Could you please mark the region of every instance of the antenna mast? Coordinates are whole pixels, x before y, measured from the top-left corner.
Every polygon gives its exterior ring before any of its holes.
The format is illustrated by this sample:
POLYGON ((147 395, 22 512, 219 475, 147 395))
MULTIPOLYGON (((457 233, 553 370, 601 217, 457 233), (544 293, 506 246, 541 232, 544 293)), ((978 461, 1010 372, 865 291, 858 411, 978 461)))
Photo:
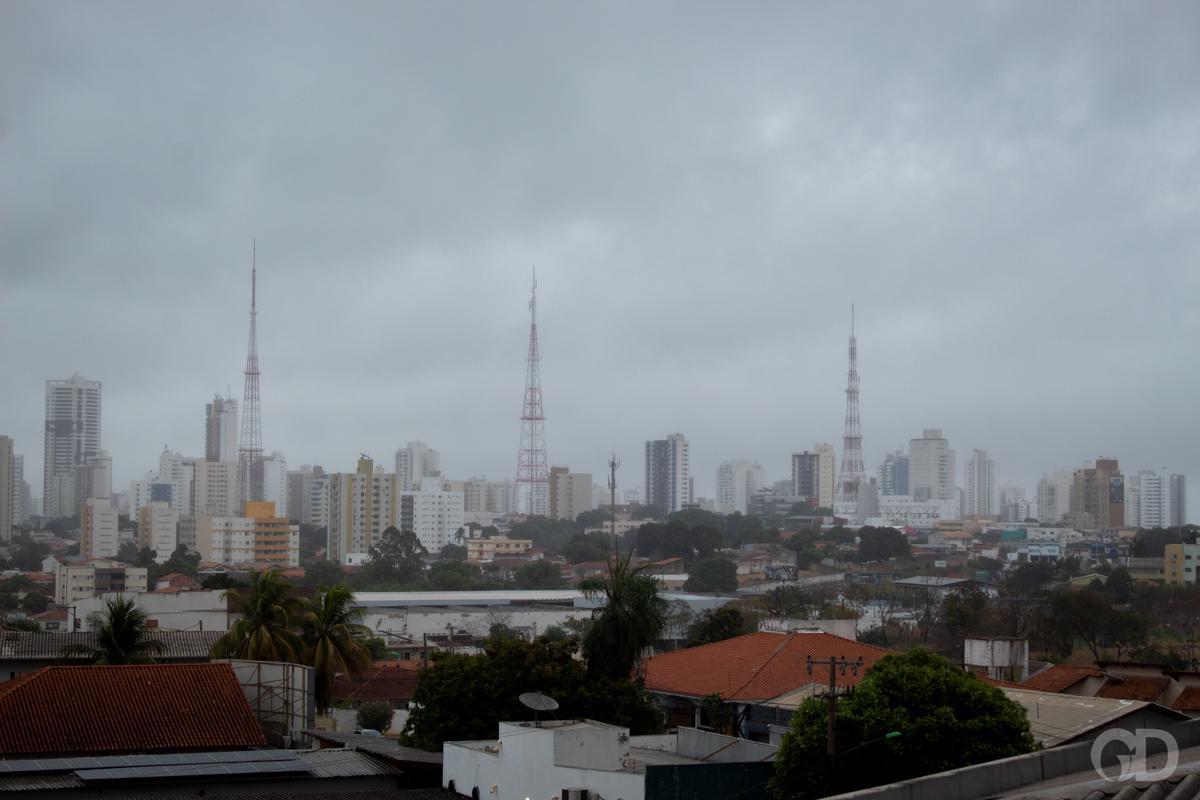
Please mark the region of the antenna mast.
POLYGON ((517 470, 518 490, 526 490, 526 512, 531 515, 546 515, 548 511, 549 489, 549 472, 544 430, 544 419, 540 373, 540 357, 536 317, 536 269, 534 269, 529 306, 531 320, 523 410, 521 418, 522 424, 517 470))
POLYGON ((857 517, 861 488, 865 480, 859 414, 859 379, 857 367, 857 345, 854 330, 855 316, 853 303, 851 309, 851 324, 849 342, 849 363, 846 393, 845 427, 843 441, 843 456, 837 482, 836 501, 838 514, 857 517))
POLYGON ((259 367, 257 349, 256 322, 256 240, 252 246, 252 285, 249 336, 246 366, 244 372, 244 389, 241 436, 239 447, 239 495, 241 503, 240 511, 244 511, 244 504, 249 501, 262 500, 264 495, 264 471, 261 432, 259 367))

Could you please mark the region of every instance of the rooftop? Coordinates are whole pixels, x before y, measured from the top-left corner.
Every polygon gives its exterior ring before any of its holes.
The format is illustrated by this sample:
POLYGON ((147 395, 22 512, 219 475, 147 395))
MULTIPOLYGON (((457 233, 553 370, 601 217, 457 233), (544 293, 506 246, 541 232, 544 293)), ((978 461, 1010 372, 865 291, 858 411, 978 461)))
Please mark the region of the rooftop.
POLYGON ((358 678, 353 678, 347 675, 339 674, 334 682, 333 697, 338 700, 370 701, 375 700, 391 701, 398 700, 410 700, 416 687, 423 662, 411 660, 393 660, 389 661, 376 661, 365 674, 358 678))
POLYGON ((1088 697, 1004 687, 1001 689, 1007 697, 1023 706, 1026 711, 1034 738, 1044 747, 1051 747, 1074 740, 1130 714, 1146 711, 1157 712, 1162 718, 1164 726, 1185 720, 1187 715, 1144 701, 1088 697))
POLYGON ((0 685, 0 753, 4 758, 133 753, 156 753, 257 748, 267 743, 230 664, 226 663, 46 667, 0 685))
MULTIPOLYGON (((810 674, 806 662, 810 656, 815 660, 844 657, 852 662, 861 656, 866 668, 887 654, 887 650, 819 631, 800 631, 791 633, 757 632, 710 644, 662 654, 647 660, 645 667, 645 685, 648 690, 659 693, 695 697, 719 694, 727 700, 766 701, 785 695, 810 684, 824 685, 828 680, 828 668, 815 664, 810 674)), ((860 681, 865 668, 855 675, 849 671, 838 680, 841 685, 853 685, 860 681)))
POLYGON ((1027 689, 1045 692, 1061 692, 1089 677, 1104 677, 1104 673, 1095 667, 1064 664, 1057 664, 1049 667, 1031 676, 1021 686, 1027 689))
MULTIPOLYGON (((56 661, 69 662, 75 659, 61 657, 64 647, 79 644, 94 646, 99 635, 95 632, 46 632, 2 631, 0 635, 0 661, 56 661)), ((215 641, 223 635, 220 631, 153 631, 153 638, 163 643, 166 648, 159 660, 207 660, 215 641)))

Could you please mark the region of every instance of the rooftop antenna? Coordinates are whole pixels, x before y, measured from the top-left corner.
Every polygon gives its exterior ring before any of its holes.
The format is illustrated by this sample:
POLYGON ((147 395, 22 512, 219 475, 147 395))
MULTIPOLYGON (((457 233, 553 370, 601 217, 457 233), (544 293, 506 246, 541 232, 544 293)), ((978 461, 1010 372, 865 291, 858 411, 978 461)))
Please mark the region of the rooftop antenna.
POLYGON ((616 475, 616 470, 620 465, 620 461, 615 456, 615 447, 608 464, 610 470, 609 485, 610 492, 613 552, 614 559, 618 557, 619 551, 617 532, 617 514, 616 491, 617 486, 616 475))
POLYGON ((559 708, 559 703, 553 698, 537 692, 528 692, 520 695, 519 700, 522 704, 534 711, 535 715, 535 727, 541 727, 539 716, 539 712, 553 712, 559 708))

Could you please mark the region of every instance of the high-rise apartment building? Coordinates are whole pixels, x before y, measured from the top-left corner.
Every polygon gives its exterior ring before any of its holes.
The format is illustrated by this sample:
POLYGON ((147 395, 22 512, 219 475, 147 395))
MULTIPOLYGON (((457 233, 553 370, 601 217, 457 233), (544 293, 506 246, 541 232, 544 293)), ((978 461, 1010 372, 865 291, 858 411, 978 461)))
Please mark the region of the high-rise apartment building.
POLYGON ((77 485, 77 468, 85 465, 88 459, 99 454, 101 439, 101 382, 86 379, 76 374, 67 379, 46 381, 44 452, 44 476, 43 499, 45 515, 53 519, 78 514, 85 498, 80 497, 77 485))
POLYGON ((722 462, 717 469, 717 486, 716 509, 718 513, 729 514, 736 512, 747 515, 751 497, 765 486, 765 474, 762 465, 749 459, 740 458, 722 462))
POLYGON ((463 483, 465 513, 482 515, 487 514, 499 516, 516 511, 518 503, 518 490, 514 480, 491 480, 481 477, 473 477, 463 483))
POLYGON ((1000 498, 999 506, 1000 520, 1007 523, 1020 523, 1034 516, 1037 508, 1027 500, 1025 488, 1011 485, 1002 487, 999 494, 1000 498))
POLYGON ((88 498, 80 508, 80 553, 86 559, 115 558, 118 552, 118 525, 119 519, 118 510, 111 498, 88 498))
POLYGON ((12 527, 16 516, 15 507, 18 496, 15 490, 13 440, 9 436, 0 436, 0 542, 6 543, 12 540, 12 527))
POLYGON ((278 451, 273 451, 269 456, 265 456, 262 460, 263 482, 263 501, 274 503, 275 513, 278 517, 289 517, 291 511, 288 507, 287 468, 286 460, 283 454, 278 451))
POLYGON ((924 429, 922 437, 909 440, 909 483, 913 499, 918 502, 929 500, 955 500, 957 496, 955 479, 956 471, 955 451, 950 449, 941 429, 924 429))
POLYGON ((963 518, 999 516, 999 509, 995 461, 989 458, 986 450, 974 449, 964 466, 963 518))
POLYGON ((567 466, 550 467, 549 476, 549 517, 558 519, 574 520, 583 512, 592 510, 596 507, 592 482, 592 475, 588 473, 572 473, 567 466))
POLYGON ((430 553, 437 553, 448 544, 455 543, 455 535, 464 525, 464 496, 462 491, 445 490, 440 480, 425 479, 416 491, 399 492, 396 517, 393 524, 402 531, 412 531, 430 553))
POLYGON ((790 492, 793 496, 801 497, 814 501, 818 507, 833 509, 836 482, 836 457, 833 445, 826 443, 817 443, 812 451, 805 451, 792 454, 792 476, 790 492))
POLYGON ((674 433, 661 440, 646 441, 645 475, 646 501, 648 505, 662 506, 668 514, 681 510, 692 503, 689 469, 689 443, 681 433, 674 433))
POLYGON ((423 477, 440 477, 440 452, 422 441, 413 441, 395 452, 395 471, 402 491, 414 491, 423 477))
POLYGON ((197 461, 194 466, 194 485, 192 491, 192 514, 206 514, 216 516, 236 516, 239 512, 238 504, 239 482, 239 462, 235 459, 231 461, 197 461))
POLYGON ((328 477, 322 467, 304 464, 298 471, 288 471, 287 476, 287 516, 301 524, 322 527, 328 525, 328 477))
POLYGON ((31 517, 38 513, 31 495, 31 487, 25 478, 24 463, 24 455, 14 454, 12 463, 13 521, 14 525, 26 523, 31 517))
POLYGON ((1070 510, 1070 499, 1073 482, 1073 474, 1068 471, 1059 470, 1046 475, 1038 482, 1036 502, 1036 512, 1037 518, 1041 523, 1057 524, 1070 510))
POLYGON ((1171 508, 1169 520, 1172 527, 1179 527, 1187 524, 1186 479, 1183 474, 1171 474, 1171 508))
POLYGON ((205 460, 212 462, 237 462, 239 457, 237 440, 238 428, 237 401, 231 398, 224 398, 214 394, 213 402, 206 404, 205 445, 205 460))
POLYGON ((1124 477, 1121 473, 1117 459, 1102 459, 1096 459, 1094 467, 1086 467, 1074 471, 1070 497, 1070 511, 1074 514, 1086 514, 1090 517, 1097 529, 1118 528, 1125 526, 1125 500, 1124 477))
POLYGON ((139 548, 148 548, 154 552, 154 560, 160 564, 168 561, 178 545, 178 531, 180 516, 169 504, 161 502, 149 502, 140 508, 138 514, 137 544, 139 548))
POLYGON ((1180 498, 1176 496, 1176 491, 1182 487, 1183 476, 1170 473, 1164 470, 1141 470, 1125 477, 1125 525, 1142 528, 1171 527, 1182 525, 1182 515, 1179 511, 1180 498))
POLYGON ((398 478, 395 474, 376 472, 373 460, 365 456, 359 459, 356 472, 332 474, 328 478, 328 558, 345 564, 355 556, 364 556, 381 537, 384 530, 395 523, 397 516, 399 487, 398 478))
POLYGON ((895 452, 887 454, 880 468, 880 475, 879 486, 881 495, 893 496, 910 494, 909 471, 909 457, 902 449, 895 452))

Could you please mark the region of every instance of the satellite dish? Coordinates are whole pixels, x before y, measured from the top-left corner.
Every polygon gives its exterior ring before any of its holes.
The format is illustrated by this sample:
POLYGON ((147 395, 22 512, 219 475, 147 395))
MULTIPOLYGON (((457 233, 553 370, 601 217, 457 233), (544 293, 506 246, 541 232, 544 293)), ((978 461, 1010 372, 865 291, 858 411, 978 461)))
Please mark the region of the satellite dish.
POLYGON ((537 712, 553 711, 559 709, 559 703, 553 698, 543 694, 535 692, 528 692, 520 695, 519 698, 520 702, 528 708, 537 712))

